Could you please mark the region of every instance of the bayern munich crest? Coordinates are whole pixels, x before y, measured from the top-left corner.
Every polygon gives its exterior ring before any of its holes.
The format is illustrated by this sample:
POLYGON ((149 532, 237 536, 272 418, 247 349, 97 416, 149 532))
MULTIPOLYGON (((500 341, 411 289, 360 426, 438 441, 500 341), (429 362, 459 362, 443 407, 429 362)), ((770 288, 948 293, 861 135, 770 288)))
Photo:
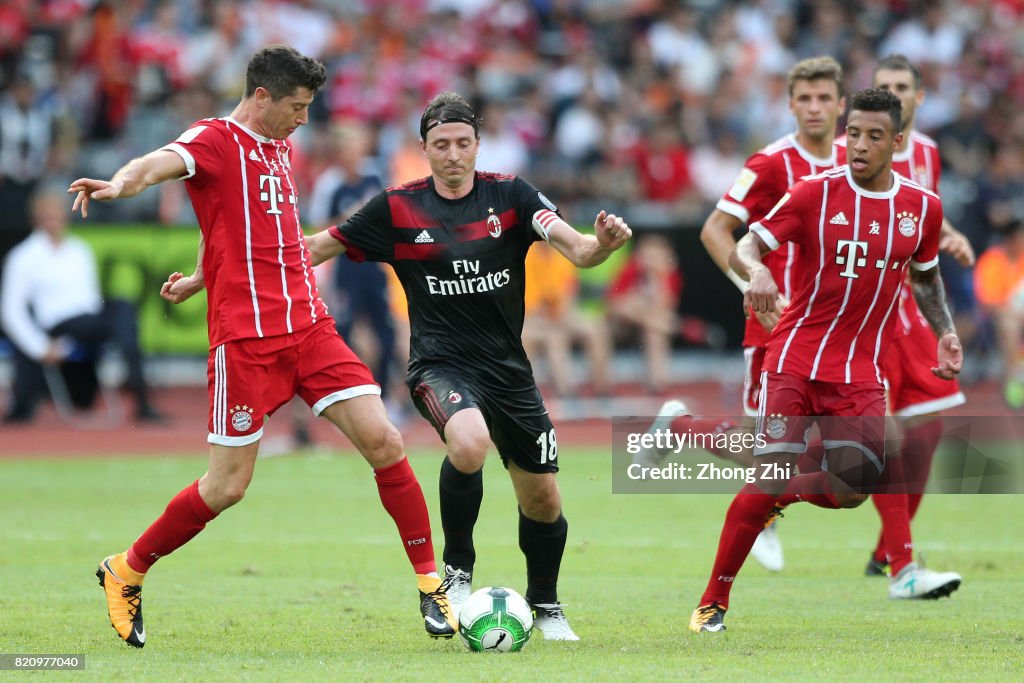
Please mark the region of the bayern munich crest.
POLYGON ((453 404, 457 404, 462 401, 462 397, 460 393, 452 391, 448 396, 448 401, 453 404))
POLYGON ((489 234, 493 238, 497 238, 500 236, 503 227, 499 216, 495 215, 493 207, 488 209, 489 214, 487 218, 487 225, 489 234))
POLYGON ((780 439, 785 435, 787 428, 787 424, 788 418, 783 416, 780 414, 771 414, 768 419, 765 432, 771 439, 780 439))
POLYGON ((906 237, 910 237, 915 234, 917 217, 912 213, 904 211, 899 213, 897 216, 898 220, 899 218, 898 227, 900 234, 906 237))
POLYGON ((247 431, 252 427, 253 421, 252 414, 254 410, 246 405, 240 406, 236 405, 229 411, 231 415, 231 422, 233 429, 239 432, 243 432, 247 431))

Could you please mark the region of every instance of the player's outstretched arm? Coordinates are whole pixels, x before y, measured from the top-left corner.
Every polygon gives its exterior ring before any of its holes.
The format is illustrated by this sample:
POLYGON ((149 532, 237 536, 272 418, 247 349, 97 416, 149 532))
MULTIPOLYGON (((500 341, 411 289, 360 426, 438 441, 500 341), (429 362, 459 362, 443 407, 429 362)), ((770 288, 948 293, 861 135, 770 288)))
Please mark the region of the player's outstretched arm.
POLYGON ((944 217, 940 233, 939 250, 955 258, 962 267, 974 267, 976 259, 974 251, 968 239, 959 231, 944 217))
POLYGON ((185 276, 180 272, 171 273, 161 288, 160 295, 166 300, 176 304, 181 303, 200 291, 205 287, 205 280, 202 267, 205 242, 201 233, 200 236, 196 267, 193 275, 185 276))
POLYGON ((756 313, 769 313, 775 311, 779 295, 779 290, 769 270, 762 262, 762 255, 769 250, 768 246, 756 233, 750 232, 738 241, 729 258, 730 267, 747 283, 744 292, 744 311, 752 311, 756 313))
POLYGON ((330 234, 329 230, 324 230, 306 238, 306 243, 310 250, 312 262, 314 266, 318 265, 345 252, 346 249, 344 244, 330 234))
POLYGON ((601 264, 615 251, 623 246, 632 237, 631 229, 623 218, 602 210, 596 217, 594 225, 595 235, 583 235, 561 219, 556 220, 551 226, 548 233, 548 241, 558 251, 576 266, 582 268, 590 268, 601 264))
POLYGON ((946 300, 944 289, 938 266, 924 270, 911 269, 911 279, 913 295, 921 312, 939 339, 937 353, 938 366, 931 369, 934 374, 943 379, 953 379, 962 369, 963 356, 962 350, 946 300))
POLYGON ((142 157, 134 159, 117 171, 109 181, 87 178, 80 178, 72 182, 68 189, 68 194, 77 194, 71 211, 81 210, 83 218, 88 215, 89 200, 106 201, 135 196, 151 185, 182 177, 187 173, 185 162, 177 153, 167 150, 156 150, 142 157))

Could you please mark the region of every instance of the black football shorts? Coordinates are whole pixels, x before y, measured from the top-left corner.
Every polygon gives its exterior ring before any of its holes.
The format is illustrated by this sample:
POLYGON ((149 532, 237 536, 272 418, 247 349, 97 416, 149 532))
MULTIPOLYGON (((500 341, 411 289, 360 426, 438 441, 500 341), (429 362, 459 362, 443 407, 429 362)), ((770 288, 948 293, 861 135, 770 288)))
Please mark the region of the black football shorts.
POLYGON ((419 411, 434 427, 444 441, 444 426, 456 412, 468 408, 480 409, 488 428, 490 436, 506 468, 510 460, 524 470, 534 473, 558 472, 558 454, 555 430, 535 383, 516 388, 492 389, 475 380, 471 374, 448 367, 433 366, 408 379, 414 403, 419 411))

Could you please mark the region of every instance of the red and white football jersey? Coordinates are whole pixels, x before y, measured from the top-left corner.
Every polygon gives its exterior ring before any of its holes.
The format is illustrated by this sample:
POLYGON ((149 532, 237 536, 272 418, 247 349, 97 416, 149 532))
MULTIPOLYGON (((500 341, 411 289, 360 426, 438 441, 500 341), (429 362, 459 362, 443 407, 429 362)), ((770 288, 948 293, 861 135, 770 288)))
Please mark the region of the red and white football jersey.
POLYGON ((895 320, 900 289, 908 266, 924 271, 935 266, 938 259, 938 239, 943 216, 941 202, 936 194, 894 173, 892 188, 886 192, 869 192, 856 185, 846 166, 797 182, 764 219, 750 227, 772 250, 791 240, 799 245, 794 296, 770 337, 763 370, 834 383, 882 382, 880 363, 886 352, 895 320))
MULTIPOLYGON (((937 144, 931 137, 912 129, 907 148, 894 154, 892 167, 895 172, 938 194, 938 188, 941 175, 941 163, 937 144)), ((910 335, 915 326, 922 326, 930 328, 919 311, 908 284, 901 289, 898 313, 898 323, 894 332, 903 335, 910 335)), ((840 164, 845 164, 847 160, 846 135, 837 140, 840 164)))
MULTIPOLYGON (((730 189, 717 203, 716 208, 737 218, 749 225, 765 216, 792 185, 801 178, 833 168, 837 165, 837 150, 835 145, 830 158, 817 158, 798 144, 795 134, 790 134, 768 145, 750 157, 730 189)), ((790 243, 780 250, 765 255, 764 262, 779 285, 780 292, 788 299, 792 299, 793 267, 797 261, 796 244, 790 243)), ((768 333, 752 315, 746 322, 743 347, 763 347, 767 345, 768 333)))
POLYGON ((208 329, 211 348, 231 340, 270 337, 304 330, 328 314, 320 297, 310 257, 300 226, 297 194, 291 166, 291 145, 286 141, 265 138, 229 118, 200 120, 165 148, 180 155, 187 166, 186 185, 205 240, 203 268, 208 296, 208 329))

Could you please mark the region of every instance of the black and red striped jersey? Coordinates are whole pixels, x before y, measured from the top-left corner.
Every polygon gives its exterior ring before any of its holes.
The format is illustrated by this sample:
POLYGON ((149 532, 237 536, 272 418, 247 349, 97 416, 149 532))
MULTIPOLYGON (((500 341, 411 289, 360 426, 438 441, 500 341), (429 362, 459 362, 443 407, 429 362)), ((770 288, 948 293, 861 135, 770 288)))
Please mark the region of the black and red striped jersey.
POLYGON ((474 372, 483 380, 498 384, 532 382, 532 370, 521 342, 524 314, 525 258, 531 243, 542 238, 543 226, 558 213, 554 205, 528 182, 515 176, 477 172, 471 193, 454 201, 438 195, 431 177, 390 188, 375 197, 347 221, 330 229, 331 234, 345 245, 349 259, 385 262, 393 267, 407 296, 411 331, 410 375, 431 364, 444 363, 474 372))

